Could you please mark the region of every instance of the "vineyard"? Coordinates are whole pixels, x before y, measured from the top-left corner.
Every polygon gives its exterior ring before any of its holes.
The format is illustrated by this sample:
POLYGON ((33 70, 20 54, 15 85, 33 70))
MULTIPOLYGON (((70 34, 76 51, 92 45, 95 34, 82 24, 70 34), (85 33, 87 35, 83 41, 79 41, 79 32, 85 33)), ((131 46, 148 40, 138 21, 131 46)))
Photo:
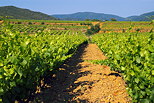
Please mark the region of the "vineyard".
MULTIPOLYGON (((153 30, 154 26, 153 22, 108 22, 102 22, 78 21, 54 21, 32 20, 7 20, 0 25, 0 90, 0 102, 7 103, 18 101, 26 102, 30 95, 34 95, 40 85, 43 78, 48 75, 53 75, 52 72, 56 70, 62 65, 70 58, 77 53, 82 45, 88 42, 91 43, 96 44, 102 51, 97 58, 97 52, 98 48, 93 50, 93 45, 89 47, 91 51, 85 52, 86 53, 91 53, 83 59, 79 60, 81 63, 91 63, 86 66, 92 66, 88 68, 96 67, 92 65, 102 65, 100 68, 105 65, 111 68, 112 71, 106 71, 110 72, 114 71, 119 74, 126 83, 126 90, 128 91, 122 95, 125 99, 127 96, 127 92, 131 98, 131 102, 136 103, 154 103, 154 44, 154 35, 153 30), (86 32, 91 26, 99 23, 100 29, 98 34, 91 35, 85 36, 86 32), (101 56, 103 51, 106 57, 101 56), (91 59, 84 59, 86 58, 93 58, 91 59), (94 53, 96 50, 96 54, 94 53), (101 59, 97 59, 100 57, 101 59)), ((109 100, 108 102, 100 97, 99 99, 98 97, 90 102, 117 103, 109 100)), ((74 62, 81 58, 78 55, 74 62)), ((107 74, 103 74, 103 76, 98 75, 100 79, 107 74)), ((72 67, 76 68, 77 65, 71 64, 72 67)), ((85 68, 85 64, 84 65, 79 63, 79 64, 85 68)), ((91 89, 94 86, 89 84, 91 89)), ((85 93, 89 89, 85 89, 85 93)), ((99 70, 96 70, 100 75, 99 70)), ((81 98, 84 93, 81 93, 81 98)), ((115 96, 115 100, 119 101, 118 100, 115 96)), ((86 100, 86 103, 91 100, 86 100)), ((85 55, 83 51, 81 54, 85 55)), ((84 74, 83 77, 87 75, 84 74)), ((125 88, 124 86, 121 88, 125 88)))
POLYGON ((153 28, 154 24, 151 22, 142 22, 144 21, 139 22, 135 22, 129 21, 131 22, 125 22, 124 21, 120 22, 116 23, 118 22, 107 22, 101 23, 101 31, 99 32, 106 33, 110 33, 115 32, 120 33, 124 33, 129 31, 130 32, 148 32, 153 31, 153 28))
POLYGON ((96 61, 96 63, 105 64, 110 65, 111 69, 119 72, 122 73, 123 76, 127 83, 128 88, 127 89, 130 95, 133 98, 133 102, 149 103, 153 103, 154 101, 154 53, 154 43, 154 34, 152 33, 124 33, 120 34, 110 33, 112 34, 107 34, 97 35, 93 36, 93 42, 97 44, 106 55, 109 59, 106 61, 96 61))

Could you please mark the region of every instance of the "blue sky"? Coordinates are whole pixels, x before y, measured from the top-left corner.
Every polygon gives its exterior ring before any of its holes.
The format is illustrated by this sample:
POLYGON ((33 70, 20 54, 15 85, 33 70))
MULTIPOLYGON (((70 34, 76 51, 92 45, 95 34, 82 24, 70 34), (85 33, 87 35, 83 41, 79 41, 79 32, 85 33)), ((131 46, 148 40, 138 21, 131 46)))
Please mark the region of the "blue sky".
POLYGON ((143 13, 154 11, 154 0, 0 0, 0 6, 6 6, 10 5, 15 6, 22 8, 26 8, 35 11, 39 11, 48 14, 66 14, 78 12, 83 12, 87 11, 101 13, 109 14, 113 14, 118 15, 124 17, 135 15, 139 15, 143 13))

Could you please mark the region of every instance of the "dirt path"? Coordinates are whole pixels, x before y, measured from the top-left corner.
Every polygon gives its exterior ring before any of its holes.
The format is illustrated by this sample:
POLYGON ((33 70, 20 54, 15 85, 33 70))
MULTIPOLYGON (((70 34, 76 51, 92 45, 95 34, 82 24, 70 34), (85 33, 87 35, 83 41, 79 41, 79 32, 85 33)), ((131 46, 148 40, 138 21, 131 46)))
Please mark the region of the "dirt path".
POLYGON ((110 68, 106 66, 97 65, 89 63, 90 62, 85 62, 85 60, 101 60, 105 59, 105 58, 99 48, 94 44, 90 44, 86 45, 86 44, 81 46, 76 54, 69 60, 60 67, 58 72, 52 76, 52 77, 48 85, 50 87, 42 91, 41 92, 35 99, 36 100, 42 103, 130 103, 129 101, 130 99, 126 91, 125 83, 122 79, 119 74, 113 71, 110 71, 110 68))

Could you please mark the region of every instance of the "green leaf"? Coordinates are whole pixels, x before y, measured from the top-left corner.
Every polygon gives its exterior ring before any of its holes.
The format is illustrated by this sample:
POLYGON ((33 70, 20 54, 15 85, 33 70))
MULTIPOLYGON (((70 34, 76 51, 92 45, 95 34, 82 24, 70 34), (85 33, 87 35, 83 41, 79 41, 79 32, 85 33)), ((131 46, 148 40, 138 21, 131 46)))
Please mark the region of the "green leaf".
POLYGON ((140 54, 142 58, 144 55, 144 51, 141 51, 140 54))
POLYGON ((17 72, 20 76, 21 78, 23 74, 22 71, 22 69, 21 71, 19 67, 17 70, 17 72))
POLYGON ((13 87, 17 86, 16 85, 16 83, 14 82, 10 82, 10 86, 13 87))
POLYGON ((26 59, 25 61, 24 59, 21 63, 22 66, 25 66, 27 63, 26 59))
POLYGON ((154 75, 154 70, 152 70, 152 75, 154 75))
POLYGON ((138 83, 139 83, 139 79, 137 78, 135 78, 135 82, 138 83))
POLYGON ((131 75, 134 76, 135 75, 134 71, 131 71, 131 75))
POLYGON ((14 68, 10 68, 9 71, 10 74, 13 74, 14 72, 14 68))
POLYGON ((136 62, 139 63, 140 63, 140 57, 136 57, 136 62))
POLYGON ((4 92, 3 88, 1 86, 0 89, 0 94, 4 92))
POLYGON ((141 99, 141 103, 149 103, 151 102, 147 99, 143 99, 142 101, 141 99))
POLYGON ((0 75, 0 79, 4 78, 2 77, 4 76, 0 75))
POLYGON ((146 88, 145 87, 143 83, 138 86, 142 89, 146 88))
POLYGON ((120 56, 119 55, 115 55, 115 58, 118 60, 120 60, 120 56))
POLYGON ((3 63, 0 62, 0 66, 3 66, 3 63))
POLYGON ((126 67, 121 67, 121 71, 122 69, 124 72, 125 68, 126 67))
POLYGON ((40 70, 39 69, 37 66, 35 69, 36 72, 40 70))

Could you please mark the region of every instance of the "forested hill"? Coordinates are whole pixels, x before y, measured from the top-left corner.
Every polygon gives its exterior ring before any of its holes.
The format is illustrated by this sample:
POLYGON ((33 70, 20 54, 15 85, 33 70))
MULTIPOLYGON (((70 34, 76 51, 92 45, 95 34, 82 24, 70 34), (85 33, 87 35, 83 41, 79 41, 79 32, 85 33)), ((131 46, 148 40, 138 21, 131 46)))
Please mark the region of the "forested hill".
POLYGON ((40 12, 37 12, 26 9, 24 9, 12 6, 2 6, 4 7, 0 7, 0 16, 11 16, 12 19, 22 19, 37 20, 56 20, 56 18, 40 12))
POLYGON ((133 16, 127 17, 128 20, 135 21, 148 21, 154 19, 154 11, 152 12, 150 12, 142 14, 138 16, 133 16))
POLYGON ((62 20, 80 20, 91 19, 106 20, 111 20, 111 18, 113 18, 119 21, 125 21, 125 18, 115 15, 109 14, 100 13, 88 12, 78 12, 76 13, 70 14, 66 14, 54 15, 50 15, 57 18, 58 18, 62 20))
POLYGON ((134 16, 126 17, 126 18, 115 15, 109 14, 100 13, 88 12, 76 12, 78 13, 68 14, 60 14, 50 15, 57 18, 58 18, 62 20, 82 20, 91 19, 106 20, 111 20, 113 18, 117 20, 118 21, 129 21, 127 20, 136 21, 150 21, 150 19, 154 19, 154 12, 150 12, 142 14, 138 16, 134 16))

